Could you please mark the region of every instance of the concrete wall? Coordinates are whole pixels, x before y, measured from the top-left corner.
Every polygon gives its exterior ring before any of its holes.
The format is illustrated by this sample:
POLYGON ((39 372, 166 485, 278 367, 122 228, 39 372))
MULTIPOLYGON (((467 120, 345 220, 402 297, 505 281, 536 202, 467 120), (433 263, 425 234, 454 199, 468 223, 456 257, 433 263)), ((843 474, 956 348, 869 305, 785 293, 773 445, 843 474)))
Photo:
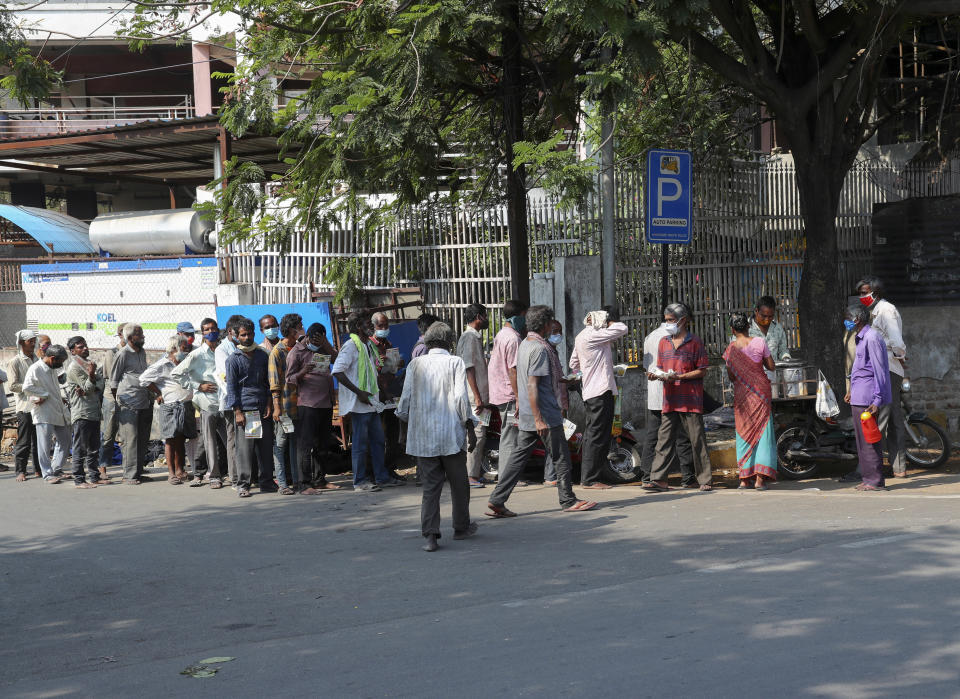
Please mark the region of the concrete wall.
POLYGON ((960 439, 960 306, 928 307, 899 306, 903 321, 905 342, 907 349, 907 373, 913 385, 908 401, 914 409, 927 411, 935 420, 946 425, 955 440, 960 439))

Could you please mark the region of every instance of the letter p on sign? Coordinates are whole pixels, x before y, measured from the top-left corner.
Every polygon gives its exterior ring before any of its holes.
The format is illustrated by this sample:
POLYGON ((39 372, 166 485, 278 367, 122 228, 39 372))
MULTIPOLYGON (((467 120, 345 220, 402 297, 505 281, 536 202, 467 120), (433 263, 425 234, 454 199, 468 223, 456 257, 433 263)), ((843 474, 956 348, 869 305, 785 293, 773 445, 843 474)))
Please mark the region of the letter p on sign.
POLYGON ((659 177, 657 184, 658 189, 657 198, 657 217, 663 217, 663 203, 668 202, 677 201, 681 196, 683 192, 683 188, 680 180, 670 177, 659 177), (667 194, 667 191, 671 186, 673 189, 671 194, 667 194))

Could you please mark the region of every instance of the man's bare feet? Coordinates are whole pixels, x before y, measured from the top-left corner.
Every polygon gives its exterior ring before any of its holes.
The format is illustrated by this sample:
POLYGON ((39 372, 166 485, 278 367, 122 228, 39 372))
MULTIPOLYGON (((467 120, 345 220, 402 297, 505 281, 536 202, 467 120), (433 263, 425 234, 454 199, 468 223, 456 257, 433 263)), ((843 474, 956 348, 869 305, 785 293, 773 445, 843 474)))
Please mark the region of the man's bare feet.
POLYGON ((82 489, 89 489, 96 488, 98 484, 84 482, 75 485, 75 488, 82 489))
POLYGON ((16 476, 15 480, 18 482, 24 482, 28 479, 25 473, 18 473, 16 476))

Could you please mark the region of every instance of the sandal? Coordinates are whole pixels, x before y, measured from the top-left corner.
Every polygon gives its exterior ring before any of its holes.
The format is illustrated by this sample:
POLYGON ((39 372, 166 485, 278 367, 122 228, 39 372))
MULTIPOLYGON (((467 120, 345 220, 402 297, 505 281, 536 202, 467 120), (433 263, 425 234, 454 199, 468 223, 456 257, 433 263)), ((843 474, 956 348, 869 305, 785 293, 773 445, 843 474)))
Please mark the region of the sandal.
POLYGON ((307 487, 300 490, 298 494, 305 495, 320 495, 322 492, 322 490, 311 487, 307 487))
POLYGON ((75 488, 82 489, 89 489, 98 487, 93 483, 82 482, 82 483, 75 484, 75 488))
POLYGON ((597 507, 598 503, 593 501, 579 500, 573 505, 563 508, 563 512, 578 512, 591 510, 597 507))
POLYGON ((211 489, 219 489, 223 487, 223 485, 220 481, 216 480, 209 481, 209 485, 211 489))
POLYGON ((712 485, 708 484, 704 485, 701 485, 698 489, 702 492, 709 492, 713 490, 713 489, 712 485))
POLYGON ((508 518, 515 517, 518 515, 505 507, 488 503, 488 509, 491 511, 485 512, 486 515, 493 518, 508 518))
POLYGON ((251 494, 249 490, 245 488, 239 490, 238 495, 241 498, 247 498, 251 497, 251 494))
POLYGON ((885 488, 863 484, 862 483, 854 488, 857 490, 862 492, 869 491, 877 491, 877 492, 881 491, 886 490, 885 488))
POLYGON ((602 490, 611 489, 613 486, 603 483, 598 482, 587 485, 580 486, 583 489, 591 489, 602 490))
POLYGON ((663 486, 658 483, 654 482, 649 482, 651 483, 641 486, 641 489, 648 492, 666 492, 670 490, 669 486, 663 486))
POLYGON ((168 483, 172 485, 178 485, 182 484, 182 480, 179 477, 175 476, 171 476, 169 477, 168 478, 168 483))
POLYGON ((291 487, 285 486, 276 491, 281 495, 292 495, 296 493, 291 487))
POLYGON ((341 489, 341 486, 329 482, 325 482, 319 486, 318 485, 318 489, 323 490, 334 490, 341 489))

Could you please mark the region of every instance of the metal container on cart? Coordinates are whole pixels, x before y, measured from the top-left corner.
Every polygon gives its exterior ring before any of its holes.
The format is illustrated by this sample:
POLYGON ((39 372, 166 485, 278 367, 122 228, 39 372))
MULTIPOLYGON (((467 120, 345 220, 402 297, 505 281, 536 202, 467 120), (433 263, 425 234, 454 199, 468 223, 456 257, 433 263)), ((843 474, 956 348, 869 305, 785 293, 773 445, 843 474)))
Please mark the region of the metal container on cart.
POLYGON ((776 370, 767 373, 771 380, 772 399, 790 399, 816 396, 818 380, 818 368, 805 363, 803 359, 792 359, 776 363, 776 370))

